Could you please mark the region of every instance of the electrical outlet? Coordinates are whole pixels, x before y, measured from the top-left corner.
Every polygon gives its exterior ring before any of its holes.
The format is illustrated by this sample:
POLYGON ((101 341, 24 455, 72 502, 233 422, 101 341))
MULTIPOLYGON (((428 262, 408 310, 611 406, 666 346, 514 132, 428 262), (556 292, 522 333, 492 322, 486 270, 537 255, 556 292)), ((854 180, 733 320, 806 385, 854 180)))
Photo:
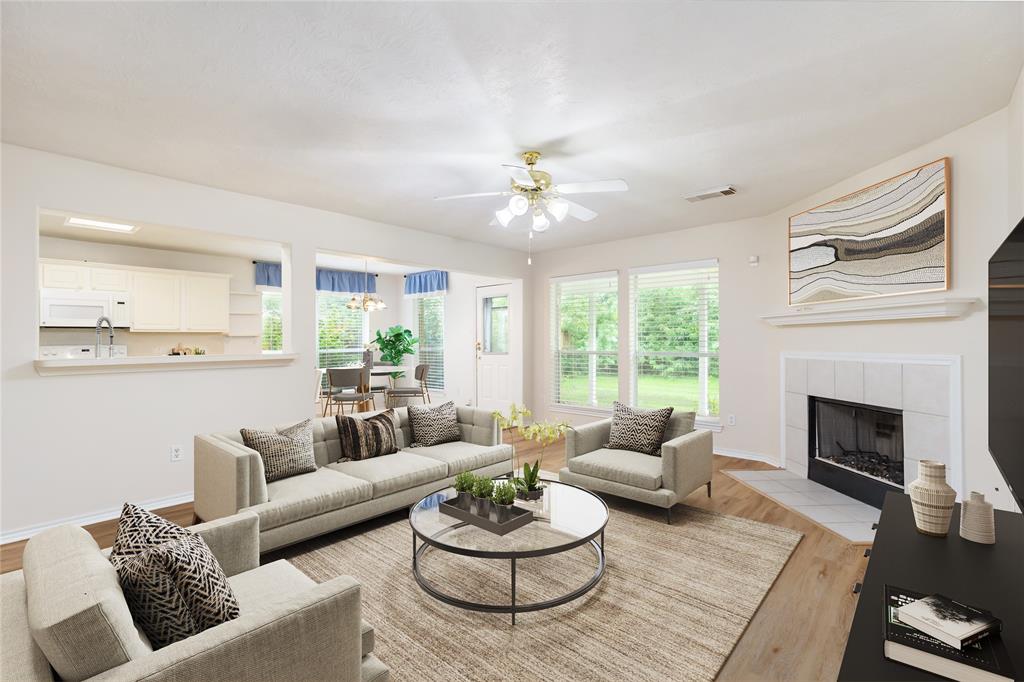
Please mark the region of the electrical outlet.
POLYGON ((170 451, 170 462, 177 462, 182 460, 184 455, 183 448, 180 446, 171 446, 170 451))
POLYGON ((730 426, 735 426, 736 424, 736 419, 735 415, 731 414, 729 414, 727 420, 727 424, 730 426))

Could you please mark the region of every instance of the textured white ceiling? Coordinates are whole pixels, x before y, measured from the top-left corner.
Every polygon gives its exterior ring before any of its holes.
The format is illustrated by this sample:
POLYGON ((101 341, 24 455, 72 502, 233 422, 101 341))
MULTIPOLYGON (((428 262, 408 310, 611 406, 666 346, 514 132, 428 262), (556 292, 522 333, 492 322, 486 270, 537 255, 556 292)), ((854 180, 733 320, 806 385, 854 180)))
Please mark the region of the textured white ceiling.
POLYGON ((332 210, 462 238, 524 248, 525 230, 488 227, 496 200, 433 203, 432 196, 505 189, 507 182, 499 167, 526 149, 540 149, 556 183, 623 176, 631 186, 629 193, 580 196, 580 202, 601 214, 588 224, 567 220, 534 241, 539 250, 764 214, 1005 106, 1023 59, 1021 3, 754 3, 31 3, 2 3, 2 134, 5 141, 222 188, 332 210), (728 182, 739 187, 735 196, 691 205, 682 196, 728 182))

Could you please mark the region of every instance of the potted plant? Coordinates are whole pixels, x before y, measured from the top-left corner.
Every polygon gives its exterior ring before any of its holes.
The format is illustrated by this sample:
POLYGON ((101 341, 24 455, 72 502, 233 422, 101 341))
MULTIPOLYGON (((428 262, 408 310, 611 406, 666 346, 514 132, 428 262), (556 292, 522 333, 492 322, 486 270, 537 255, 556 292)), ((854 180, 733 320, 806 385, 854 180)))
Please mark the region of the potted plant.
MULTIPOLYGON (((380 350, 381 360, 385 363, 396 365, 401 365, 404 357, 415 353, 415 347, 419 340, 414 337, 412 331, 400 325, 395 325, 385 331, 377 330, 375 338, 372 343, 380 350)), ((395 372, 391 376, 396 379, 401 376, 402 372, 395 372)))
POLYGON ((543 488, 540 481, 540 459, 531 466, 528 462, 523 464, 523 476, 512 479, 517 492, 517 497, 524 500, 535 500, 540 498, 543 493, 543 488))
POLYGON ((511 512, 516 495, 516 488, 512 482, 507 481, 494 484, 491 499, 495 506, 497 523, 502 523, 507 522, 511 517, 511 512))
POLYGON ((492 411, 492 416, 497 422, 502 435, 501 441, 505 440, 503 437, 506 431, 510 432, 512 450, 511 469, 514 473, 518 468, 515 449, 516 441, 516 431, 521 432, 524 426, 526 420, 532 416, 531 410, 525 406, 520 407, 513 403, 510 405, 508 417, 499 410, 492 411))
POLYGON ((493 491, 494 485, 492 479, 485 477, 477 477, 474 483, 472 492, 475 513, 483 517, 488 517, 492 506, 490 498, 493 491))
POLYGON ((535 422, 527 426, 523 426, 519 428, 519 433, 527 440, 531 440, 537 442, 541 447, 539 461, 543 461, 546 447, 550 445, 562 437, 570 427, 566 422, 535 422))
POLYGON ((473 492, 473 488, 477 477, 471 472, 466 471, 458 474, 455 478, 454 483, 454 487, 457 493, 457 504, 461 507, 468 509, 469 507, 473 492))

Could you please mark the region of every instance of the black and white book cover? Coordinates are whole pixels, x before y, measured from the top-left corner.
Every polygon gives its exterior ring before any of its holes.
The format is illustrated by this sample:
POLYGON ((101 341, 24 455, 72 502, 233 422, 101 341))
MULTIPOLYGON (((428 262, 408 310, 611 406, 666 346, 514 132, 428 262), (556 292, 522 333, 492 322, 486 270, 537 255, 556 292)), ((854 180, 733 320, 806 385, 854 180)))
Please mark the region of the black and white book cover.
POLYGON ((1002 624, 990 612, 961 603, 939 594, 926 596, 911 603, 900 607, 899 612, 900 620, 953 647, 960 648, 965 644, 1000 628, 1002 624))
POLYGON ((953 679, 1013 680, 1017 679, 1008 653, 998 633, 972 642, 959 649, 950 646, 901 621, 900 615, 906 606, 927 596, 910 590, 887 585, 885 589, 886 638, 885 653, 887 658, 910 664, 953 679))

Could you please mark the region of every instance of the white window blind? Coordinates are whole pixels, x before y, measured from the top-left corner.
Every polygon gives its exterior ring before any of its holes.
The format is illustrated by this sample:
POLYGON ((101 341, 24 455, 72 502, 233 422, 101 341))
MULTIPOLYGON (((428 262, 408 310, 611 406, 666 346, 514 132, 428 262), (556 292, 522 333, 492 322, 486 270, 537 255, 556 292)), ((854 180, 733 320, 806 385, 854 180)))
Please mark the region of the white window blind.
POLYGON ((350 294, 320 291, 317 296, 318 368, 338 367, 355 364, 362 361, 362 355, 367 338, 367 314, 360 309, 352 310, 346 307, 350 294))
POLYGON ((551 397, 553 404, 592 407, 609 407, 618 397, 618 275, 614 272, 552 279, 550 285, 551 347, 553 366, 551 397))
POLYGON ((261 348, 264 353, 281 352, 283 345, 283 333, 281 309, 282 305, 282 295, 280 291, 273 292, 263 291, 261 295, 262 310, 261 315, 262 324, 261 339, 261 348))
POLYGON ((418 329, 417 337, 419 341, 417 345, 418 362, 428 364, 427 384, 430 389, 443 390, 445 386, 444 357, 444 296, 426 296, 416 299, 418 329))
POLYGON ((632 403, 638 407, 649 408, 672 406, 681 411, 694 411, 701 416, 718 415, 719 338, 718 260, 707 260, 654 268, 630 270, 631 391, 632 403))

